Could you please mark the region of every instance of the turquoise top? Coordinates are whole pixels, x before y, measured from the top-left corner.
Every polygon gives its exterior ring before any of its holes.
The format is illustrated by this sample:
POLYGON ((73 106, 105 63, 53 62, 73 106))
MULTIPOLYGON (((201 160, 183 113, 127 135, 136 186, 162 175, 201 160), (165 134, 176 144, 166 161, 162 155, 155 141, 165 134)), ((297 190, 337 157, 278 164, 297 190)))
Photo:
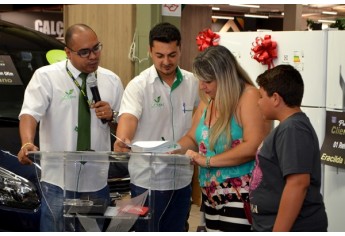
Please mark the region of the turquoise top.
MULTIPOLYGON (((242 142, 243 134, 243 129, 239 125, 233 116, 231 120, 231 136, 232 142, 230 146, 226 141, 226 137, 224 133, 218 138, 214 147, 215 151, 211 151, 209 147, 209 127, 205 125, 205 118, 206 108, 203 114, 197 127, 195 135, 199 148, 199 153, 208 156, 213 156, 233 147, 242 142)), ((252 172, 254 165, 254 160, 237 166, 227 167, 213 167, 209 168, 203 167, 199 167, 199 179, 201 187, 210 186, 211 181, 216 181, 219 183, 225 182, 224 181, 229 178, 239 177, 252 172)))

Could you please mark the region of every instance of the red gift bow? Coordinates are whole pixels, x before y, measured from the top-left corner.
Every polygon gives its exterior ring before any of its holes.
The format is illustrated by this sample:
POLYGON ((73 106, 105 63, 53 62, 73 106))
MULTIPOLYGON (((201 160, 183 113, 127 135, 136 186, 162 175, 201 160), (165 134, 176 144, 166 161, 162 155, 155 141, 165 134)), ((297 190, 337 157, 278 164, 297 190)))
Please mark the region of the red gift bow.
POLYGON ((270 69, 272 64, 272 67, 274 67, 273 60, 275 58, 277 58, 277 44, 276 42, 271 40, 271 36, 269 35, 265 35, 263 39, 259 37, 256 38, 255 42, 252 43, 253 47, 251 49, 254 54, 251 53, 253 59, 257 60, 260 63, 264 65, 268 65, 268 69, 270 69))
POLYGON ((217 46, 220 38, 220 36, 212 31, 211 29, 205 29, 204 31, 200 32, 199 33, 197 37, 196 38, 199 52, 204 50, 210 46, 217 46))

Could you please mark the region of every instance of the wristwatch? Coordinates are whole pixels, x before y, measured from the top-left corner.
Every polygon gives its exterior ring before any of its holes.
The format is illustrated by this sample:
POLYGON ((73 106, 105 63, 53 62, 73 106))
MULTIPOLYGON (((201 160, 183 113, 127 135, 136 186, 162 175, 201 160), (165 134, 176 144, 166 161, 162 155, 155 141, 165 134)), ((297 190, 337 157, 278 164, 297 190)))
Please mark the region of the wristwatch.
POLYGON ((112 110, 112 118, 111 122, 114 124, 116 124, 118 120, 118 116, 119 112, 117 111, 112 110))

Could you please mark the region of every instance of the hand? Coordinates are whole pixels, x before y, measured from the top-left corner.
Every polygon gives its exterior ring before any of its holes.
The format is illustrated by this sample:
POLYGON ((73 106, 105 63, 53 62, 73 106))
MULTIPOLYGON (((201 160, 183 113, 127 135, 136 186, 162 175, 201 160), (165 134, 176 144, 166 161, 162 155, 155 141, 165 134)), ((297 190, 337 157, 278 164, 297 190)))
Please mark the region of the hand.
POLYGON ((187 150, 186 154, 185 155, 191 159, 192 164, 197 165, 204 167, 206 167, 206 157, 200 154, 199 153, 192 150, 187 150))
POLYGON ((113 116, 113 113, 111 108, 108 102, 102 101, 100 101, 91 105, 91 108, 95 109, 96 116, 100 119, 104 119, 108 121, 111 121, 113 116))
POLYGON ((126 138, 122 139, 117 138, 114 144, 114 151, 117 152, 128 152, 132 149, 128 146, 131 142, 130 140, 126 138))
POLYGON ((18 156, 18 161, 22 164, 27 165, 31 165, 32 163, 33 162, 29 159, 28 154, 29 151, 37 151, 39 150, 38 147, 31 143, 28 143, 23 145, 17 156, 18 156))
POLYGON ((167 153, 169 154, 183 154, 182 151, 182 149, 178 149, 174 150, 170 152, 167 153))

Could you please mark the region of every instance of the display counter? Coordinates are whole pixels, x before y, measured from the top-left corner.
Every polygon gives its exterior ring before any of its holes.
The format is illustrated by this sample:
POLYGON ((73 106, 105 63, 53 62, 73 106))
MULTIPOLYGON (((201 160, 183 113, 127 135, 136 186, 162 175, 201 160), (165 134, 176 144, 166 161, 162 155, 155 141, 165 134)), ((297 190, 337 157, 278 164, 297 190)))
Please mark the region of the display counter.
POLYGON ((58 213, 54 218, 54 222, 57 227, 58 231, 74 231, 111 232, 118 231, 122 232, 133 231, 133 225, 138 220, 147 222, 149 232, 153 226, 154 207, 151 194, 151 190, 173 190, 190 184, 192 177, 192 173, 193 167, 190 163, 190 159, 183 155, 150 153, 131 153, 97 152, 88 151, 86 152, 30 152, 29 157, 41 170, 36 172, 40 181, 39 187, 42 194, 41 201, 47 202, 46 206, 48 210, 53 211, 60 209, 63 213, 61 218, 58 213), (127 168, 129 160, 135 163, 134 168, 140 168, 140 166, 149 166, 148 174, 148 178, 143 178, 146 185, 149 186, 148 190, 142 194, 133 198, 129 195, 123 198, 114 200, 110 198, 108 190, 108 183, 109 173, 116 174, 117 170, 122 171, 124 167, 127 168), (61 194, 55 194, 56 189, 60 190, 61 194))

